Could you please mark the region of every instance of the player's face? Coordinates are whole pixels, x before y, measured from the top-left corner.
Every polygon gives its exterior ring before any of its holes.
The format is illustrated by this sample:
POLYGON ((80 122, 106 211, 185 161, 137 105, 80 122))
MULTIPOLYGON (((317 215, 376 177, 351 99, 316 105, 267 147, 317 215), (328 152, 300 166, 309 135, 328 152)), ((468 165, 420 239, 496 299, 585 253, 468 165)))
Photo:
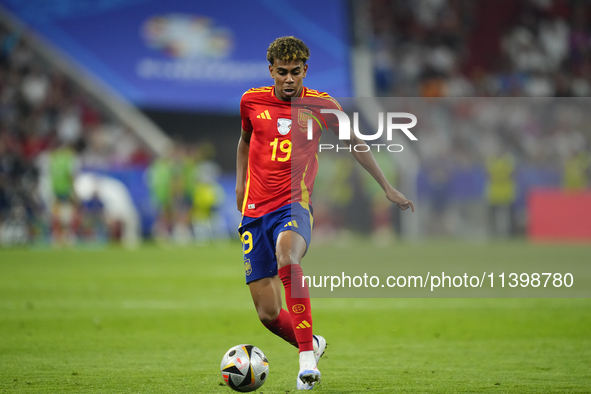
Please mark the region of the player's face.
POLYGON ((275 94, 278 99, 285 101, 289 101, 293 97, 298 97, 301 93, 303 85, 303 78, 305 78, 308 67, 308 65, 303 63, 301 60, 275 60, 273 65, 269 65, 270 73, 275 82, 275 94))

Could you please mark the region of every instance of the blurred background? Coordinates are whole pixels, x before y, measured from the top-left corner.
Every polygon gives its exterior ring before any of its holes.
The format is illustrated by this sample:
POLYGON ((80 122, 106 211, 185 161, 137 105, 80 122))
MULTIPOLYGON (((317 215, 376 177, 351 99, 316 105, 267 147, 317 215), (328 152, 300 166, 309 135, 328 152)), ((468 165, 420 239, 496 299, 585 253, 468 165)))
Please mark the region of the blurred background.
POLYGON ((80 0, 0 0, 0 245, 89 245, 119 243, 132 247, 144 241, 183 245, 212 243, 236 238, 240 215, 235 207, 235 154, 240 128, 239 103, 242 93, 252 87, 270 85, 265 50, 276 37, 292 34, 306 42, 312 52, 306 86, 340 97, 436 99, 453 103, 454 122, 442 114, 445 125, 417 135, 419 142, 405 145, 405 155, 378 155, 378 160, 391 182, 418 205, 415 215, 401 215, 383 200, 373 181, 368 181, 360 167, 338 155, 322 155, 315 202, 318 241, 352 233, 371 234, 377 243, 399 238, 446 238, 485 239, 519 237, 537 240, 556 239, 591 241, 590 143, 591 47, 591 2, 584 0, 339 0, 289 2, 272 0, 204 2, 137 0, 102 1, 80 0), (541 119, 538 111, 510 111, 547 96, 555 98, 547 111, 555 116, 541 119), (462 110, 480 113, 481 123, 462 122, 462 110), (453 101, 452 97, 478 97, 487 99, 453 101))

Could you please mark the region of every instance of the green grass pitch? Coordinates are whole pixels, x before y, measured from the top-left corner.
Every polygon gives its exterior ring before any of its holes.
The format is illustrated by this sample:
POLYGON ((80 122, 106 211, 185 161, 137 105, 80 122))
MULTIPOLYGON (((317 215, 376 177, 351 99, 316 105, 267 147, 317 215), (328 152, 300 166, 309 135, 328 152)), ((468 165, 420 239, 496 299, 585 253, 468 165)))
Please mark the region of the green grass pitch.
MULTIPOLYGON (((219 364, 225 351, 235 344, 250 343, 262 348, 270 361, 270 376, 259 393, 294 393, 298 351, 267 332, 258 320, 244 281, 239 243, 221 246, 172 248, 146 246, 134 252, 110 247, 103 250, 40 250, 0 249, 0 393, 231 393, 220 377, 219 364)), ((323 393, 518 393, 591 393, 591 299, 364 299, 313 299, 314 330, 327 338, 330 347, 320 364, 323 380, 314 390, 323 393)), ((463 247, 461 243, 425 245, 392 244, 392 254, 403 255, 408 265, 425 257, 436 248, 452 254, 463 247)), ((555 246, 540 255, 555 259, 573 252, 580 256, 591 256, 591 246, 555 246)), ((525 243, 494 244, 494 249, 515 248, 522 258, 540 258, 536 248, 525 243)), ((483 245, 483 255, 493 250, 493 245, 483 245)))

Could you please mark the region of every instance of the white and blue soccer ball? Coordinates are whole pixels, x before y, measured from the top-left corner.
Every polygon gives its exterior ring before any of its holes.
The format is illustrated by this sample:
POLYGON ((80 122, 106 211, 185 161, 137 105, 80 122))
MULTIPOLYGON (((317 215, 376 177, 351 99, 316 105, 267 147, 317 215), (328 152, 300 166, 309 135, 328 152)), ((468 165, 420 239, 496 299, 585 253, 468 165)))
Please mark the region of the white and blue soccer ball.
POLYGON ((225 383, 235 391, 244 392, 251 392, 261 387, 268 377, 269 369, 268 360, 262 351, 256 346, 246 344, 242 344, 230 348, 223 357, 220 368, 222 377, 225 383))

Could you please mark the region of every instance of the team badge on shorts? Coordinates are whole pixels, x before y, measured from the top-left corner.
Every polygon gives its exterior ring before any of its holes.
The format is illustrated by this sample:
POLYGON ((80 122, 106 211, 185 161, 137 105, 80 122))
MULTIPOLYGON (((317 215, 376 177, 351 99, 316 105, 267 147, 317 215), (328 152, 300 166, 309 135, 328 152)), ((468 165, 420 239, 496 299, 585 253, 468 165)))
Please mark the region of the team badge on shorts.
POLYGON ((292 123, 291 119, 281 118, 279 118, 277 122, 277 127, 278 131, 281 135, 285 135, 289 133, 291 129, 291 123, 292 123))
POLYGON ((249 275, 252 273, 252 267, 249 259, 248 259, 244 261, 245 274, 248 276, 249 275))

